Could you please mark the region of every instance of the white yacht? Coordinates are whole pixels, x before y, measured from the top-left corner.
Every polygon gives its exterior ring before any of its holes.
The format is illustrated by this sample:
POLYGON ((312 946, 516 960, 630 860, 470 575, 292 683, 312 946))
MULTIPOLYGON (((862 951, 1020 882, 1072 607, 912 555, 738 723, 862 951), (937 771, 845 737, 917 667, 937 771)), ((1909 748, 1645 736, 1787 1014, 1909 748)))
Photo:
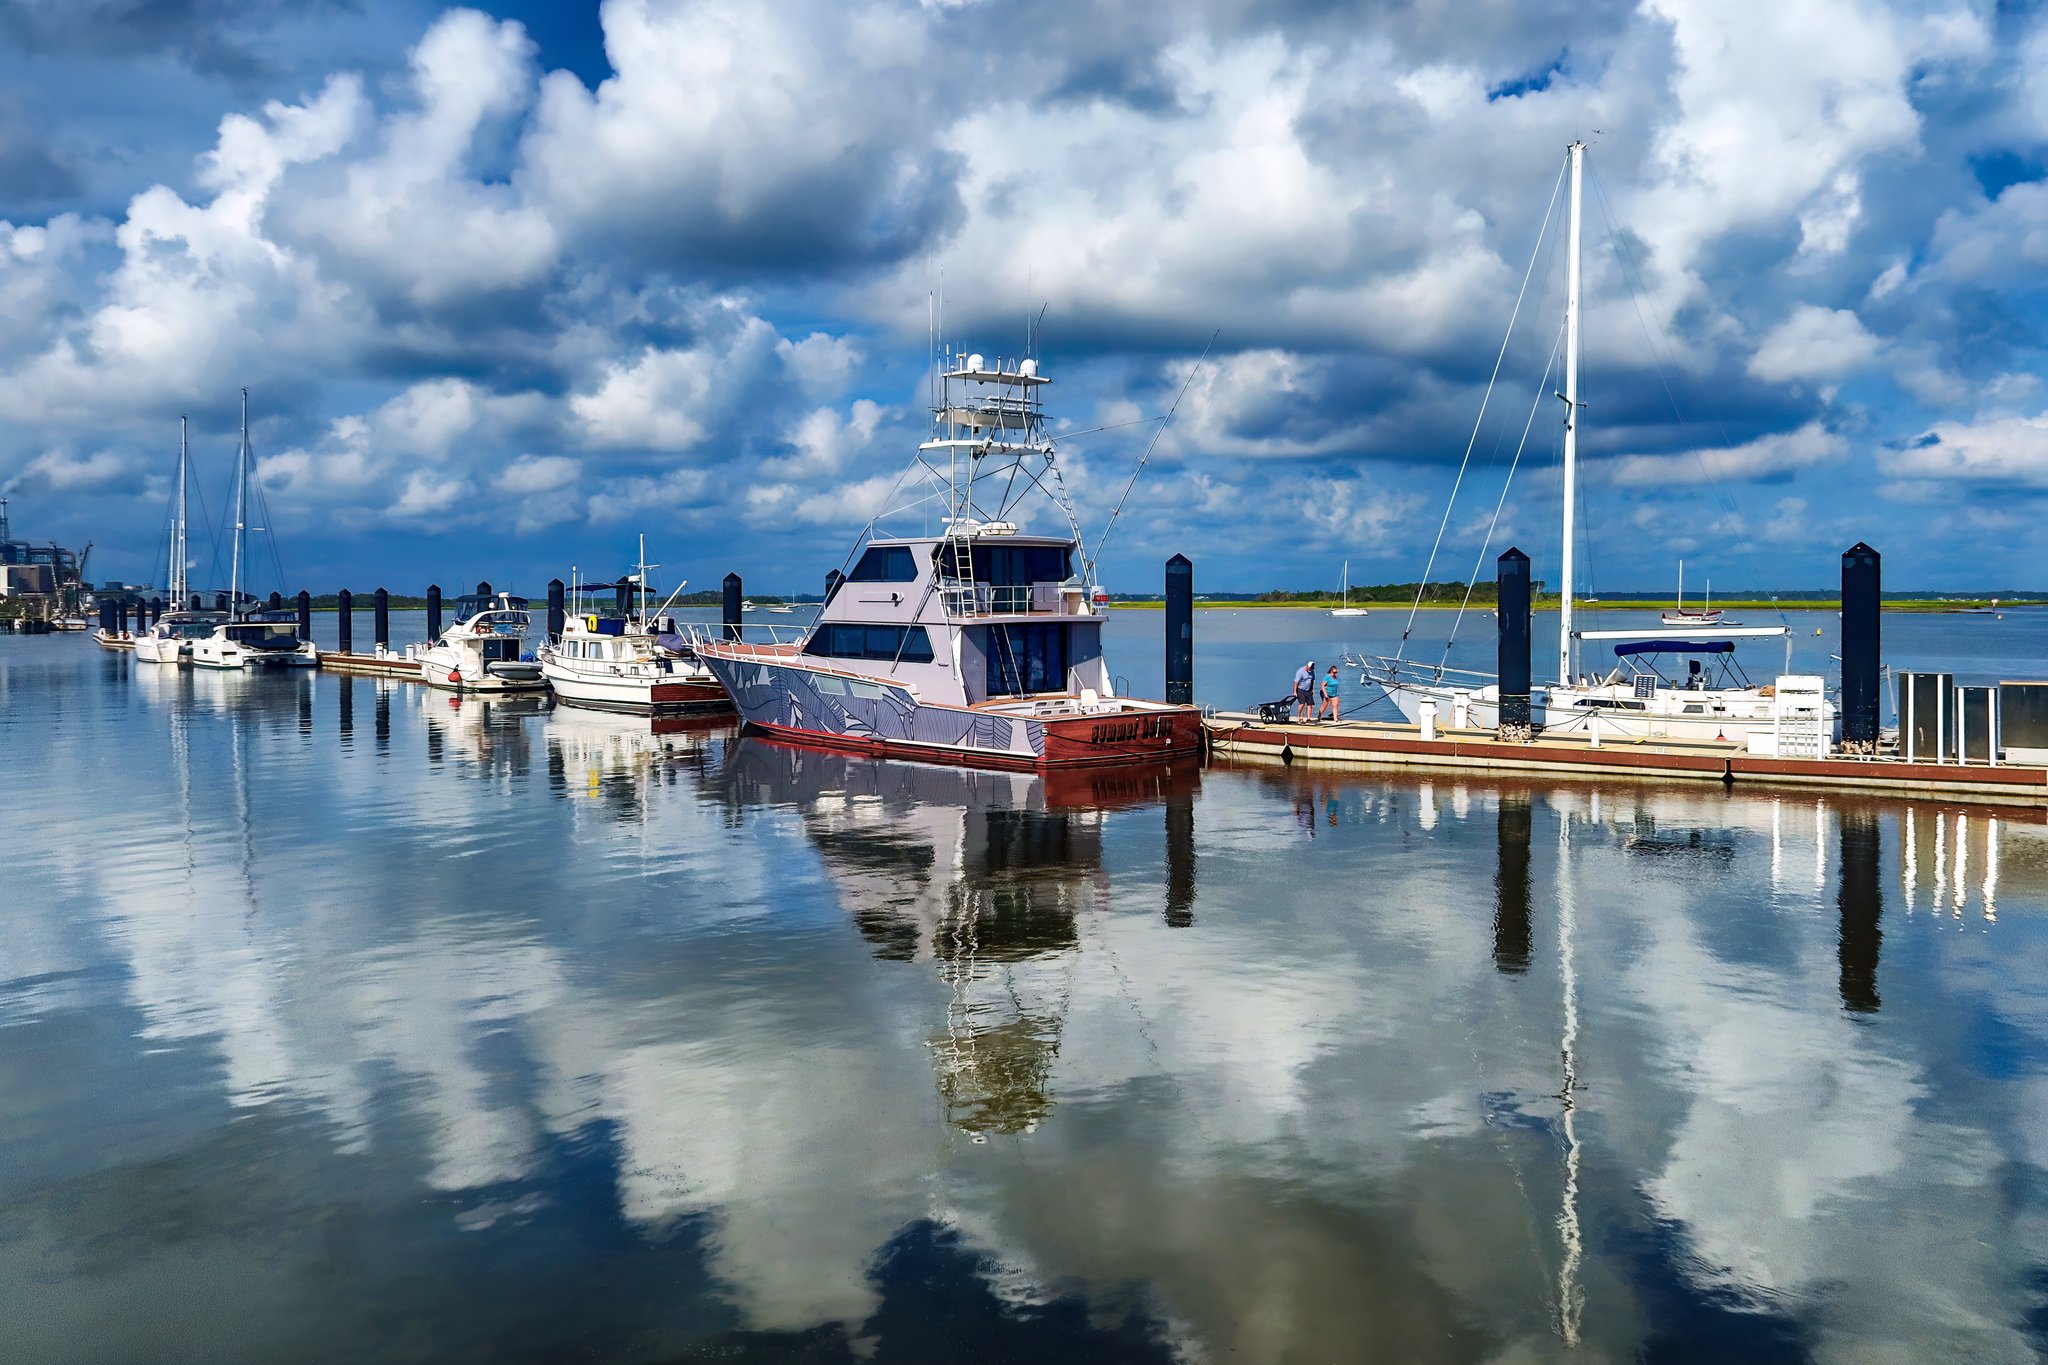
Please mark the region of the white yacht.
POLYGON ((452 613, 453 623, 436 639, 409 646, 405 655, 419 667, 421 680, 430 686, 462 693, 511 693, 543 691, 546 686, 539 661, 521 657, 530 622, 527 599, 506 593, 492 593, 482 584, 478 592, 459 598, 452 613))
MULTIPOLYGON (((1809 696, 1814 680, 1790 676, 1791 635, 1786 627, 1739 627, 1703 620, 1619 630, 1574 629, 1574 580, 1577 438, 1583 404, 1579 401, 1581 201, 1584 143, 1568 147, 1569 210, 1564 329, 1564 406, 1560 624, 1556 683, 1531 687, 1530 725, 1551 733, 1590 732, 1597 717, 1602 734, 1611 738, 1741 742, 1772 733, 1780 720, 1779 692, 1798 696, 1804 724, 1817 724, 1823 737, 1833 734, 1839 718, 1833 702, 1809 696), (1732 662, 1737 640, 1779 639, 1784 643, 1786 673, 1768 685, 1754 683, 1732 662), (1612 649, 1611 656, 1583 656, 1585 644, 1612 649), (1666 658, 1684 665, 1665 672, 1666 658)), ((1500 723, 1499 682, 1491 676, 1395 657, 1346 655, 1347 662, 1360 669, 1362 683, 1379 686, 1410 722, 1419 724, 1426 704, 1441 722, 1457 728, 1497 729, 1500 723)))
POLYGON ((1046 382, 1034 359, 986 362, 982 355, 953 356, 935 378, 933 430, 900 486, 911 490, 881 517, 939 512, 941 533, 886 537, 870 522, 844 579, 834 575, 815 625, 765 643, 698 633, 697 652, 724 686, 747 725, 760 731, 834 748, 993 767, 1036 768, 1125 763, 1195 754, 1200 745, 1200 714, 1194 706, 1119 698, 1101 648, 1103 616, 1093 605, 1092 564, 1081 556, 1081 533, 1060 479, 1040 395, 1046 382), (1055 534, 1028 534, 1015 518, 1049 503, 1064 524, 1055 534))
POLYGON ((731 704, 722 685, 697 657, 693 643, 667 612, 688 582, 681 583, 658 608, 649 609, 648 571, 659 566, 646 563, 643 535, 637 574, 630 580, 632 595, 619 615, 573 614, 566 618, 561 638, 538 649, 540 672, 557 698, 565 705, 617 712, 673 715, 728 710, 731 704))
POLYGON ((184 609, 190 599, 188 527, 189 495, 189 453, 187 420, 181 416, 181 438, 167 560, 167 591, 171 609, 164 612, 148 630, 135 633, 134 654, 139 662, 173 665, 189 664, 194 641, 209 635, 228 619, 225 613, 184 609))
POLYGON ((248 434, 248 390, 242 389, 242 431, 237 466, 235 515, 228 615, 202 636, 196 636, 190 641, 189 658, 194 667, 222 669, 313 667, 318 665, 318 651, 311 641, 298 638, 296 614, 287 611, 251 610, 243 592, 246 552, 250 450, 248 434))

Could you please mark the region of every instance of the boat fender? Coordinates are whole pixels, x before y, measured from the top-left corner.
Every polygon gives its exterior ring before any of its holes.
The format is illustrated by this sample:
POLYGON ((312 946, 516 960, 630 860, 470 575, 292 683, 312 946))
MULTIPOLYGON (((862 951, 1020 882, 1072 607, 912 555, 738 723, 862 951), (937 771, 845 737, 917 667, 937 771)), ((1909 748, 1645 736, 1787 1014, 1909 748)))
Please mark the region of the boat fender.
POLYGON ((447 676, 447 681, 452 684, 459 684, 462 680, 461 673, 457 670, 451 669, 447 676))
POLYGON ((473 633, 480 636, 491 634, 491 628, 489 622, 479 621, 473 627, 473 633))

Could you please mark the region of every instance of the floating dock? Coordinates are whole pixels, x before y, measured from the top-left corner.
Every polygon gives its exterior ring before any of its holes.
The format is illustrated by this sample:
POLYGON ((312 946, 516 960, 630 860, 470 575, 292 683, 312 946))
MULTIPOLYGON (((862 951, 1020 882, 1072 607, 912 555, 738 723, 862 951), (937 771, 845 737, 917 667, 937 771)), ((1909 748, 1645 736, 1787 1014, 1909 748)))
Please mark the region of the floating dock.
POLYGON ((1582 735, 1538 737, 1527 743, 1504 742, 1489 730, 1456 730, 1439 726, 1431 739, 1413 725, 1364 721, 1317 723, 1267 723, 1248 712, 1211 714, 1204 723, 1209 753, 1219 758, 1390 768, 1483 770, 1487 772, 1837 788, 1898 795, 1966 797, 2048 805, 2048 766, 1916 761, 1881 755, 1874 757, 1776 758, 1751 754, 1740 743, 1608 739, 1595 745, 1582 735))
POLYGON ((382 652, 371 654, 322 650, 319 656, 319 668, 331 673, 390 678, 415 682, 422 681, 418 661, 407 658, 402 652, 382 652))

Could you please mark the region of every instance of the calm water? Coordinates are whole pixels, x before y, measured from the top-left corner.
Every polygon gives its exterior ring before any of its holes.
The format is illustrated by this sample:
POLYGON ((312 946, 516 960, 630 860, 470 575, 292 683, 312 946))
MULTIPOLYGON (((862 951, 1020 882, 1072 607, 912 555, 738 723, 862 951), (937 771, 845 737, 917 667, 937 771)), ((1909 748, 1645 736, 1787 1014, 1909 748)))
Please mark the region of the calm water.
MULTIPOLYGON (((681 728, 327 676, 247 678, 143 668, 74 638, 0 638, 0 749, 7 771, 0 906, 0 1323, 17 1360, 1262 1361, 1552 1359, 2033 1359, 2048 1334, 2048 831, 2041 812, 1704 789, 1431 781, 1274 768, 1142 771, 1052 780, 853 760, 681 728)), ((1198 693, 1222 705, 1282 691, 1298 655, 1399 636, 1393 614, 1343 626, 1314 613, 1202 614, 1198 693)), ((1964 656, 1959 672, 2041 676, 2048 620, 1885 621, 1894 663, 1964 656)), ((1159 616, 1119 612, 1111 644, 1134 685, 1157 687, 1159 616)))

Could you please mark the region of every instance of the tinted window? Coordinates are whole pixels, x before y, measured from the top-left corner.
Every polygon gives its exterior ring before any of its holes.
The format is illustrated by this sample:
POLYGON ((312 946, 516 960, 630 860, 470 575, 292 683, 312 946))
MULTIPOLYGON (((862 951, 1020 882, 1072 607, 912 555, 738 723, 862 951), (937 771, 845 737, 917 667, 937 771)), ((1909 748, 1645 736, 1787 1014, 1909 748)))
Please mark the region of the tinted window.
POLYGON ((1035 624, 988 627, 986 649, 986 687, 989 696, 1066 691, 1068 669, 1067 626, 1063 624, 1035 624))
POLYGON ((924 663, 933 661, 934 655, 928 632, 921 626, 826 624, 818 627, 806 646, 806 653, 823 657, 870 660, 886 662, 896 661, 924 663))
POLYGON ((1044 582, 1061 582, 1070 575, 1068 548, 1056 546, 1001 545, 977 543, 972 550, 975 580, 997 586, 1018 586, 1044 582))
POLYGON ((917 577, 915 559, 910 548, 903 546, 875 546, 868 549, 854 567, 850 577, 852 581, 869 582, 914 582, 917 577))

